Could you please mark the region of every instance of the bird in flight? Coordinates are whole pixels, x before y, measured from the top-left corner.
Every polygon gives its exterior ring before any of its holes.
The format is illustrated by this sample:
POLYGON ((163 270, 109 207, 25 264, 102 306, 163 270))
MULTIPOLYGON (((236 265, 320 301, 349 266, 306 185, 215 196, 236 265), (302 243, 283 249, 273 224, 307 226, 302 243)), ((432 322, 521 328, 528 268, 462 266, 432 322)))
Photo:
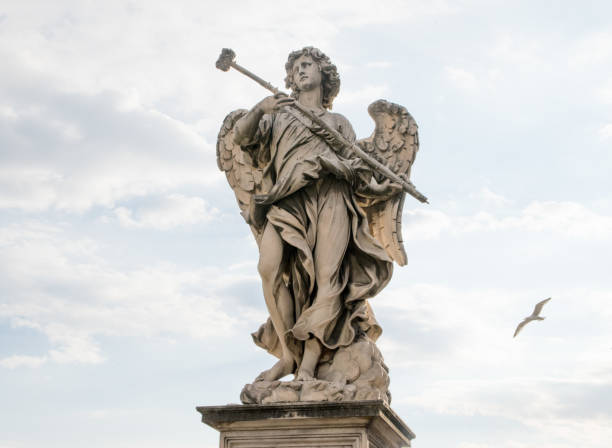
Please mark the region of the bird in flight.
POLYGON ((546 317, 540 317, 539 315, 543 307, 547 302, 551 300, 551 297, 550 297, 536 304, 535 308, 531 315, 527 317, 521 322, 520 322, 515 331, 513 337, 516 337, 517 335, 522 329, 526 324, 534 320, 544 320, 546 317))

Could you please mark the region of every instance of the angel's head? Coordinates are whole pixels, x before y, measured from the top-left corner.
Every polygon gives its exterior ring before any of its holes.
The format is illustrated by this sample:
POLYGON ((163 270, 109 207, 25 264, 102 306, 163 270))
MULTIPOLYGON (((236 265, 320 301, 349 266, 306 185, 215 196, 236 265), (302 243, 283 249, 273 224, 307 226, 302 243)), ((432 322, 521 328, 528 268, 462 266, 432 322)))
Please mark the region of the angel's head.
POLYGON ((285 79, 286 87, 292 90, 292 97, 297 98, 301 90, 319 85, 322 90, 322 106, 328 109, 332 108, 333 99, 337 96, 340 86, 340 79, 336 67, 325 54, 316 48, 310 47, 305 47, 302 49, 290 53, 285 67, 287 75, 285 79), (305 75, 300 76, 300 70, 306 71, 305 75))

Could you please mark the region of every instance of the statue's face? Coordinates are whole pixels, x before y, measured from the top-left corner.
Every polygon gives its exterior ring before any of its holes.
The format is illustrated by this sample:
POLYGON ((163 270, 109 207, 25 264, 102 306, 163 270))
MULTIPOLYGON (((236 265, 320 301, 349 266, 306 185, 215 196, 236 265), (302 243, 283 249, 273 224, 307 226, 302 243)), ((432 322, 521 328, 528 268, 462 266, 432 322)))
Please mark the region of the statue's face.
POLYGON ((322 78, 319 66, 309 55, 303 55, 294 62, 293 69, 293 79, 295 84, 301 92, 312 90, 321 86, 322 78))

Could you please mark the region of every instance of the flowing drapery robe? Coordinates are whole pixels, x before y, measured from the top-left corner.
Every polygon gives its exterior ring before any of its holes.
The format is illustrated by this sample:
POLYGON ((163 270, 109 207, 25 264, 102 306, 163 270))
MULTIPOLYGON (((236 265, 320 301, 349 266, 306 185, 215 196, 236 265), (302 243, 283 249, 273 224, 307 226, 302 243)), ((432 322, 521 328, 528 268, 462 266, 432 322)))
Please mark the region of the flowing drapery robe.
MULTIPOLYGON (((392 261, 370 232, 365 214, 357 204, 354 191, 359 182, 369 182, 369 171, 363 162, 347 153, 339 155, 320 137, 315 135, 304 124, 309 124, 310 120, 296 111, 263 115, 258 130, 250 143, 245 149, 251 151, 260 165, 264 167, 262 183, 265 192, 254 198, 251 216, 253 224, 273 225, 284 243, 283 260, 274 284, 274 296, 283 283, 288 287, 293 300, 294 320, 287 325, 288 331, 283 336, 298 366, 303 352, 303 341, 314 335, 328 351, 351 344, 362 331, 375 341, 381 332, 367 301, 385 287, 392 275, 392 261)), ((281 352, 277 334, 270 319, 252 335, 256 344, 280 358, 281 352)), ((350 141, 355 141, 355 134, 349 122, 343 115, 320 111, 318 115, 350 141)))

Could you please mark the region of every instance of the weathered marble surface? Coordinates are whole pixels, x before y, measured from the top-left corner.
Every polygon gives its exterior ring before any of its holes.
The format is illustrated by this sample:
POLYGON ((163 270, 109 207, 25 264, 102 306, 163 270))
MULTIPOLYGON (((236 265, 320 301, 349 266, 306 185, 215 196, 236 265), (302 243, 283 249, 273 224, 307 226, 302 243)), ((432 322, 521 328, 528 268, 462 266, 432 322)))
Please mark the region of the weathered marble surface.
POLYGON ((367 108, 376 125, 370 137, 357 139, 349 119, 330 109, 340 90, 340 74, 328 56, 315 47, 305 47, 289 54, 285 67, 285 85, 292 93, 285 94, 234 62, 235 52, 224 48, 216 67, 226 71, 233 67, 273 92, 249 109, 239 109, 227 115, 218 135, 217 160, 235 194, 242 215, 254 235, 259 251, 258 269, 269 317, 253 335, 254 342, 278 359, 271 367, 257 375, 253 383, 244 387, 240 399, 245 403, 258 403, 376 399, 390 402, 388 370, 375 344, 382 331, 369 302, 387 286, 393 273, 393 261, 402 267, 407 261, 401 234, 401 215, 406 192, 423 202, 428 200, 410 183, 410 174, 419 146, 417 123, 404 107, 384 100, 375 101, 367 108), (293 373, 294 381, 278 381, 293 373))
POLYGON ((363 337, 351 345, 338 349, 332 360, 319 365, 317 379, 308 381, 261 381, 245 385, 241 394, 241 401, 245 404, 264 404, 284 402, 334 401, 368 400, 381 400, 386 403, 390 404, 389 380, 388 369, 376 344, 367 337, 363 337))
POLYGON ((309 448, 391 448, 410 447, 414 434, 410 429, 384 402, 380 401, 358 401, 335 403, 324 402, 314 403, 293 403, 262 405, 235 405, 208 407, 204 406, 196 408, 202 415, 202 422, 220 431, 220 448, 263 448, 276 447, 309 448))

